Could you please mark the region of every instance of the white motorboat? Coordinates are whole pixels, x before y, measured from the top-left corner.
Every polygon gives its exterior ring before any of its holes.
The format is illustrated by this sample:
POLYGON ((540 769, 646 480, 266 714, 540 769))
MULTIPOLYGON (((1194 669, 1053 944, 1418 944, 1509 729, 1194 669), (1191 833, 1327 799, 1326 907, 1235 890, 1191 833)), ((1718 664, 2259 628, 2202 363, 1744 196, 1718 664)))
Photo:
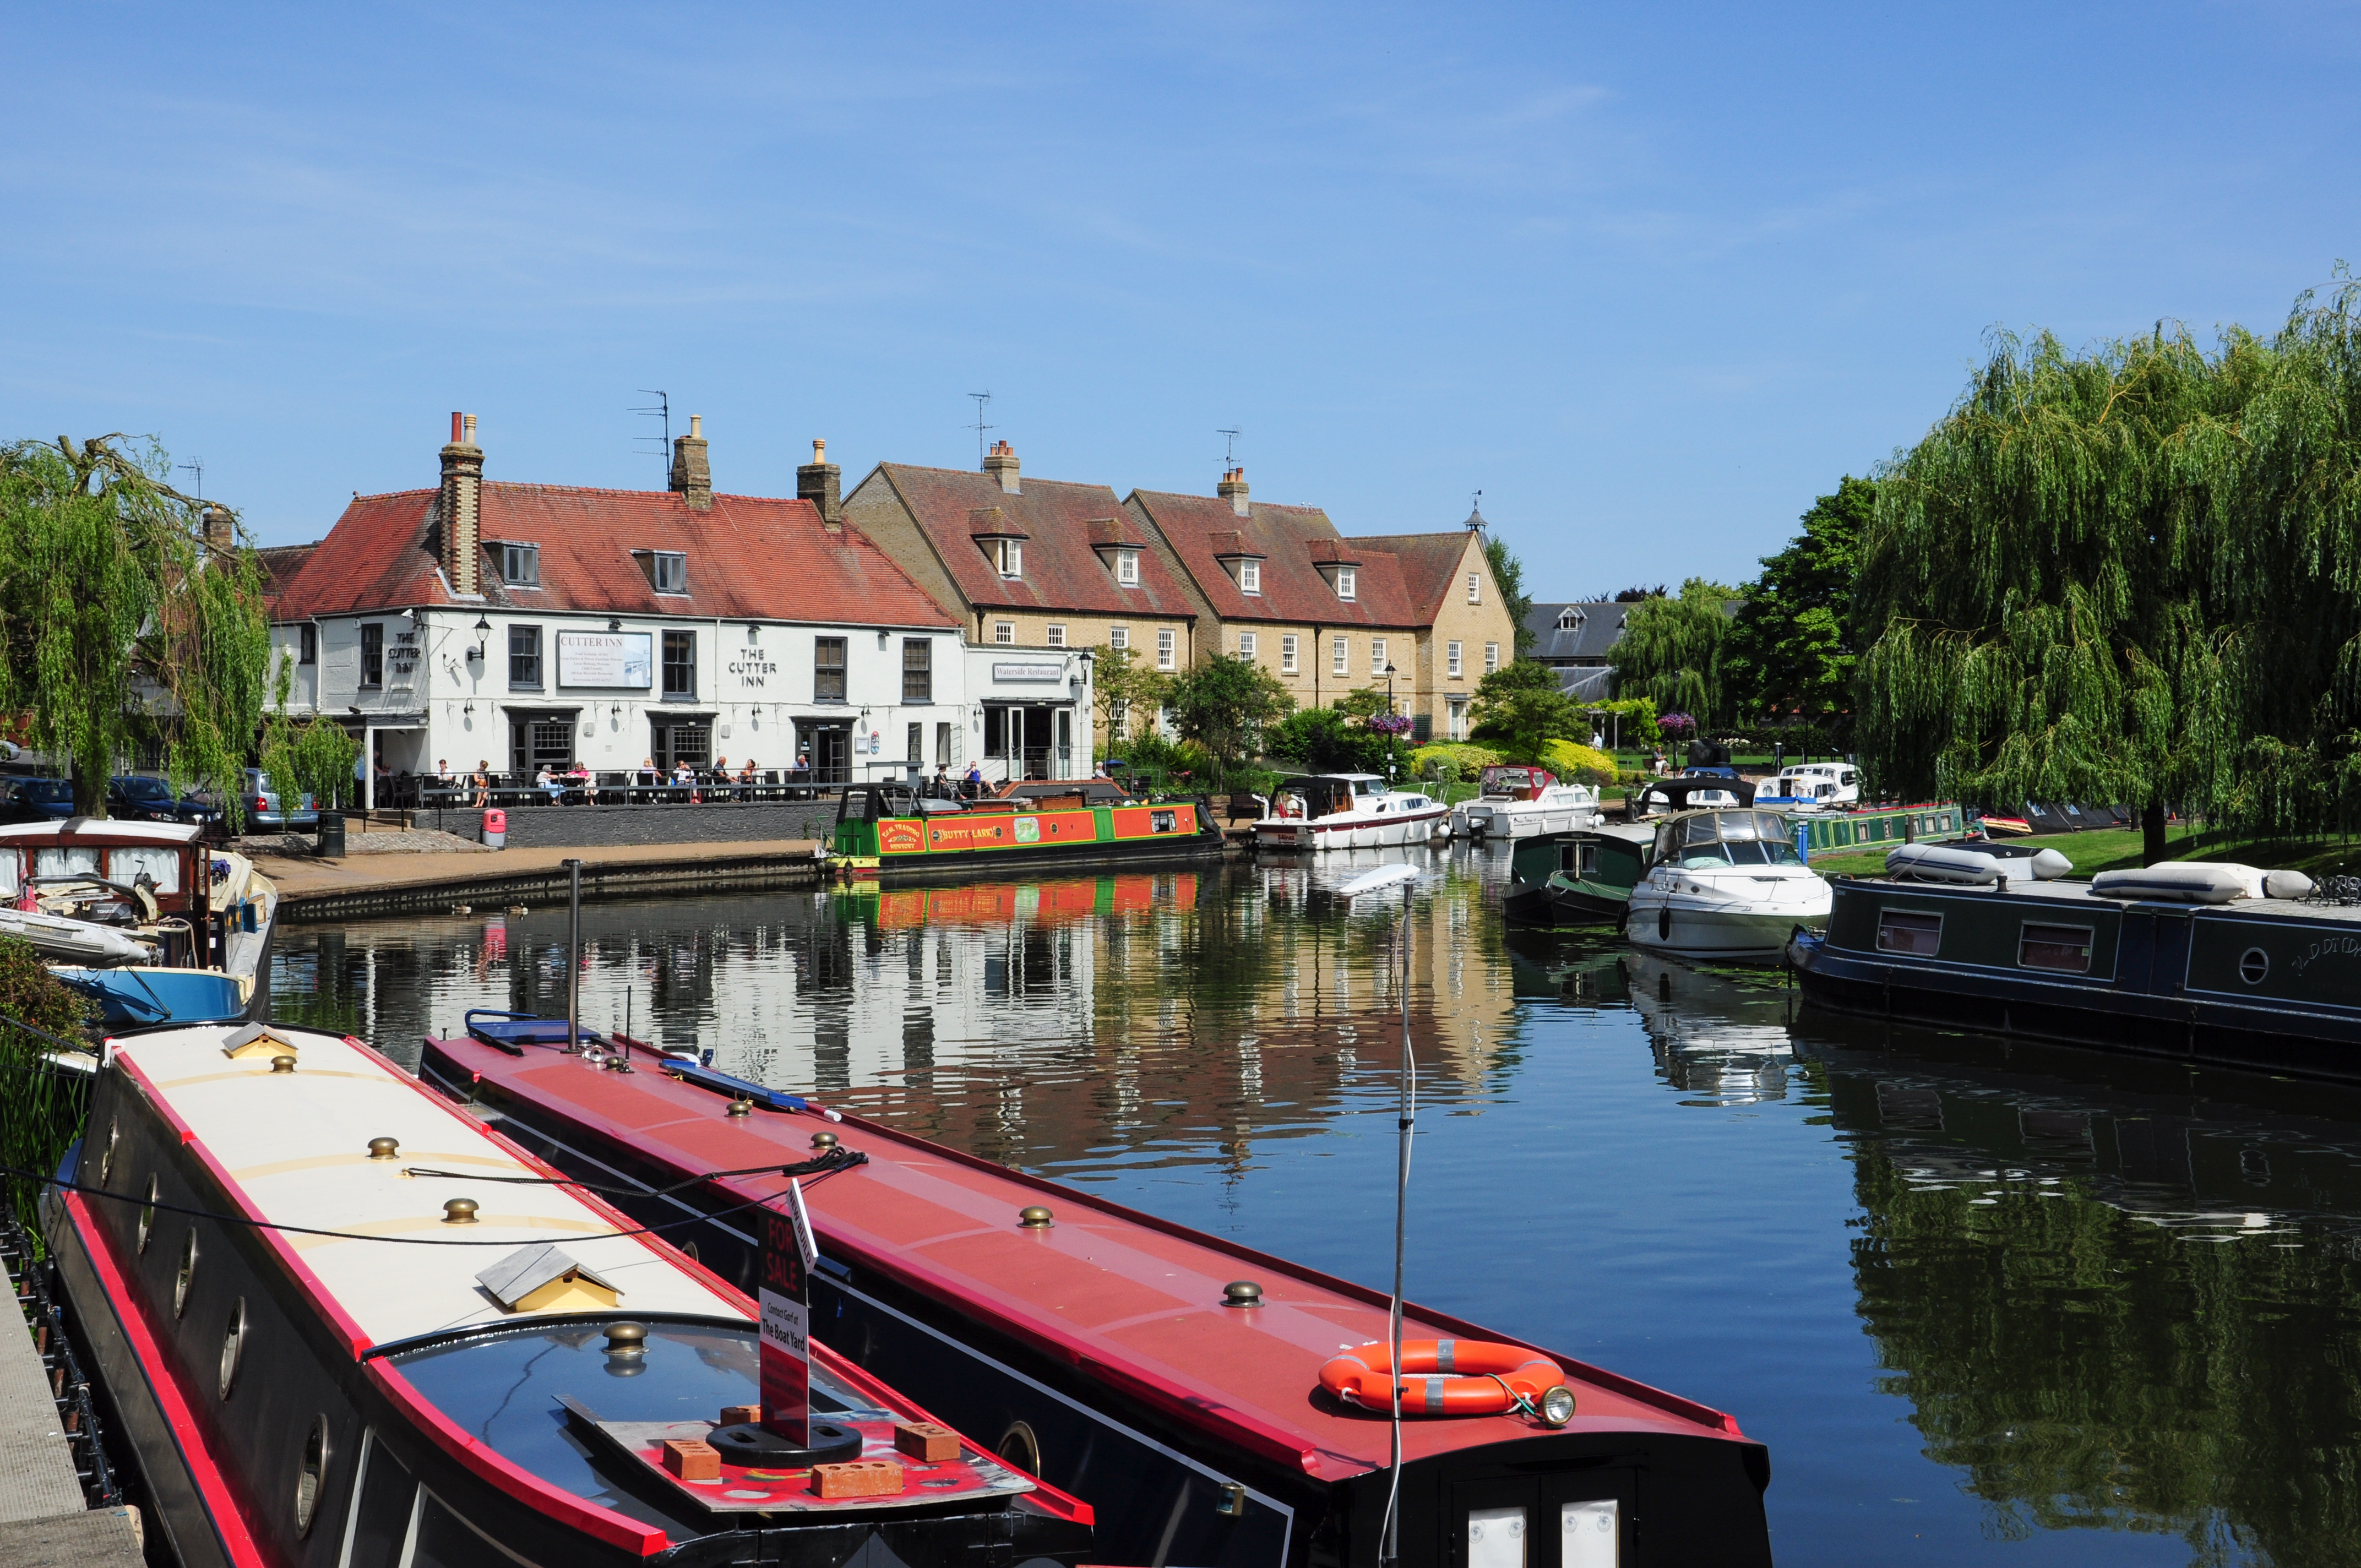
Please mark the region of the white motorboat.
POLYGON ((1424 842, 1448 831, 1448 808, 1422 793, 1389 790, 1381 777, 1373 774, 1344 773, 1301 776, 1285 780, 1275 789, 1267 815, 1253 826, 1257 849, 1285 850, 1322 850, 1396 847, 1424 842))
POLYGON ((1784 768, 1773 779, 1757 785, 1755 800, 1767 804, 1774 802, 1806 809, 1821 808, 1859 804, 1859 770, 1852 762, 1797 763, 1784 768))
POLYGON ((1529 838, 1542 833, 1574 831, 1594 828, 1604 820, 1596 795, 1585 785, 1560 783, 1551 772, 1536 767, 1499 765, 1483 769, 1477 797, 1453 807, 1449 825, 1453 837, 1511 839, 1529 838))
POLYGON ((1794 927, 1825 928, 1831 910, 1832 888, 1797 857, 1788 818, 1772 812, 1745 809, 1708 809, 1679 813, 1660 822, 1649 872, 1632 890, 1624 928, 1629 940, 1642 948, 1686 958, 1768 961, 1779 958, 1794 927))

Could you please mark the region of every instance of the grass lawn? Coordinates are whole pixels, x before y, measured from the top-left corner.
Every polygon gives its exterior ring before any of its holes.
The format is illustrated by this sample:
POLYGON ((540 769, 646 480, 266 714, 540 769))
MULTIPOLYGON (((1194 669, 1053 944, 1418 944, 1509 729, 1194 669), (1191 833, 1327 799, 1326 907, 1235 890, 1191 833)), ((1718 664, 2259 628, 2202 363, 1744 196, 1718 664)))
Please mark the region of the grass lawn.
MULTIPOLYGON (((2236 861, 2268 869, 2293 869, 2316 878, 2361 871, 2361 841, 2324 836, 2290 839, 2250 837, 2222 831, 2185 832, 2177 827, 2169 832, 2169 847, 2173 859, 2236 861)), ((2102 871, 2142 866, 2142 834, 2136 829, 2103 829, 2009 840, 2055 849, 2072 861, 2074 877, 2086 878, 2102 871)), ((1824 874, 1882 874, 1886 848, 1813 858, 1812 869, 1824 874)))

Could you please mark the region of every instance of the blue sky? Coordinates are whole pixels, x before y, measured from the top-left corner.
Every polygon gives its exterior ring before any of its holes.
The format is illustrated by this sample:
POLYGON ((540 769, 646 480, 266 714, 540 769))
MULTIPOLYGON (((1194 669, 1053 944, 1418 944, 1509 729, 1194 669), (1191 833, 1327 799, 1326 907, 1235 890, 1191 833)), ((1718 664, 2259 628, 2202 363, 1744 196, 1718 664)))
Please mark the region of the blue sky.
POLYGON ((1544 598, 1704 574, 1740 579, 1843 472, 1864 472, 1941 415, 1995 324, 2085 342, 2175 319, 2270 328, 2355 243, 2357 17, 2349 6, 1466 7, 1140 5, 511 8, 53 6, 14 16, 0 159, 11 221, 0 229, 0 437, 153 432, 269 543, 318 536, 351 494, 431 485, 452 409, 478 413, 489 477, 652 488, 639 387, 705 417, 719 488, 785 493, 815 435, 854 479, 876 460, 972 465, 974 391, 1030 475, 1210 493, 1230 426, 1257 498, 1323 506, 1352 533, 1453 526, 1476 490, 1544 598))

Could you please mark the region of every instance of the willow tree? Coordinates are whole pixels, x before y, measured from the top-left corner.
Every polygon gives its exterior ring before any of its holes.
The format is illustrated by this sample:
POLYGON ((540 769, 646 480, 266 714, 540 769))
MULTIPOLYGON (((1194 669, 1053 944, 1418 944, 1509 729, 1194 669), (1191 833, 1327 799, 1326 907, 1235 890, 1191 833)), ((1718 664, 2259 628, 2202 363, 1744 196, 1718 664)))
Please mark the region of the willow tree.
POLYGON ((1719 724, 1730 717, 1725 707, 1724 660, 1732 640, 1731 609, 1741 600, 1740 591, 1693 577, 1685 583, 1677 598, 1655 593, 1638 601, 1627 614, 1623 634, 1609 652, 1620 696, 1649 698, 1659 712, 1684 711, 1695 714, 1702 725, 1719 724))
POLYGON ((217 509, 209 540, 205 505, 166 484, 170 462, 153 444, 129 445, 118 433, 80 443, 24 441, 0 447, 0 709, 30 714, 32 743, 71 772, 77 813, 104 816, 107 781, 115 765, 142 740, 160 743, 173 781, 206 784, 235 809, 241 770, 261 718, 269 643, 260 576, 249 554, 236 549, 235 515, 217 509))
POLYGON ((2026 344, 2004 338, 1959 404, 1883 477, 1859 596, 1874 640, 1860 664, 1861 746, 1880 787, 1906 794, 1937 789, 2005 806, 2030 800, 2130 801, 2142 806, 2147 859, 2163 857, 2166 802, 2181 802, 2228 826, 2283 830, 2351 825, 2361 784, 2361 372, 2350 283, 2323 308, 2302 297, 2286 326, 2268 341, 2233 328, 2209 355, 2184 332, 2157 333, 2074 355, 2047 334, 2026 344))

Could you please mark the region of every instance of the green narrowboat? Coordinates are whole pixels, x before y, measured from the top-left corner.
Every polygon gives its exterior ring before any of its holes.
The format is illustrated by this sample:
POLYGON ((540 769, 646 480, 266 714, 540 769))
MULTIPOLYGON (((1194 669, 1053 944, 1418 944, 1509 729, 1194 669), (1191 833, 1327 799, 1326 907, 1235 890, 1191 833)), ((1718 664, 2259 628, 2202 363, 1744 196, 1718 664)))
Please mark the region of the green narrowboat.
POLYGON ((1224 839, 1203 798, 1139 800, 1078 780, 1068 794, 992 797, 964 804, 928 797, 903 784, 855 784, 845 789, 830 846, 837 861, 885 881, 982 864, 1005 873, 1024 865, 1132 865, 1219 857, 1224 839))
POLYGON ((1836 877, 1826 933, 1796 932, 1786 949, 1806 1004, 1842 1012, 1896 1017, 2199 1062, 2345 1080, 2361 1079, 2361 908, 2306 897, 2246 896, 2202 904, 2151 895, 2119 883, 2113 897, 2082 882, 2003 879, 1983 887, 1873 877, 1836 877))
POLYGON ((1510 919, 1533 924, 1621 923, 1633 887, 1646 873, 1655 837, 1653 828, 1604 826, 1591 828, 1544 834, 1517 840, 1511 856, 1510 890, 1504 899, 1504 909, 1510 919))

